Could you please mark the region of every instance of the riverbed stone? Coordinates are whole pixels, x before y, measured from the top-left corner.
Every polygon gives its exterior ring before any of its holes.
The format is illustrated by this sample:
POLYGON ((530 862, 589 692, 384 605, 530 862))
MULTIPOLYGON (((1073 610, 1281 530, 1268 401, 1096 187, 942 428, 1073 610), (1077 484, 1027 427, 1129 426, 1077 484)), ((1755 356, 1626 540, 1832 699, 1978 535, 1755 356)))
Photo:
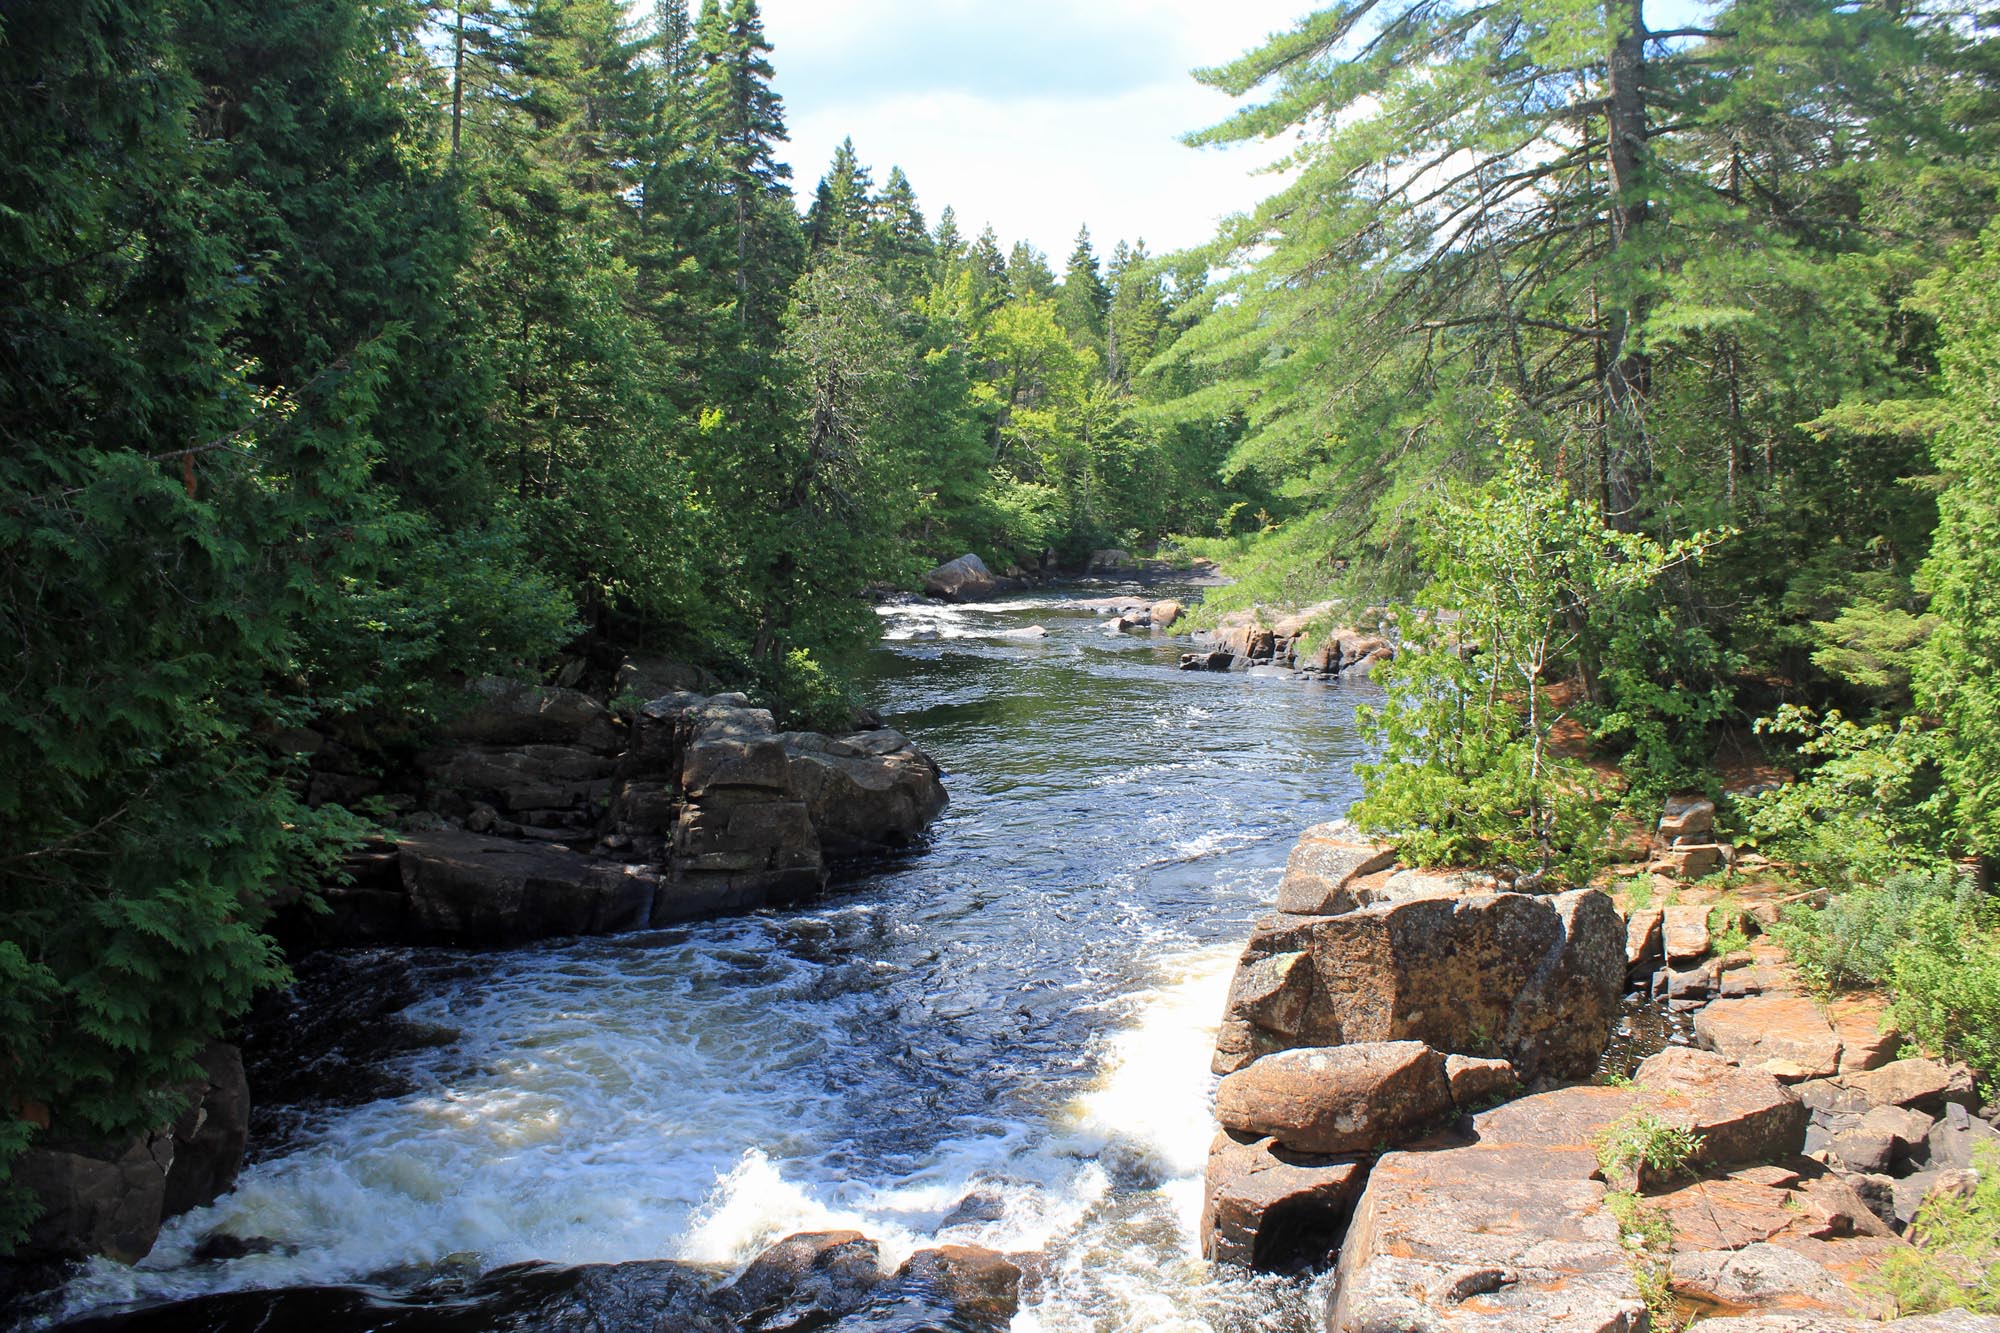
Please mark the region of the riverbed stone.
POLYGON ((1209 1151, 1199 1232, 1202 1254, 1211 1261, 1252 1268, 1284 1270, 1323 1261, 1337 1246, 1368 1174, 1366 1163, 1341 1157, 1293 1152, 1269 1137, 1254 1137, 1225 1130, 1217 1135, 1209 1151))
POLYGON ((1374 1150, 1409 1140, 1450 1111, 1453 1104, 1442 1056, 1419 1041, 1357 1043, 1333 1047, 1293 1049, 1274 1053, 1223 1079, 1216 1092, 1216 1116, 1226 1129, 1273 1138, 1295 1152, 1333 1155, 1374 1150))
POLYGON ((1365 837, 1344 819, 1309 827, 1294 845, 1278 890, 1277 905, 1280 912, 1310 915, 1327 915, 1348 911, 1362 905, 1349 890, 1356 879, 1393 867, 1396 857, 1395 846, 1365 837))
POLYGON ((811 733, 785 733, 779 738, 788 756, 787 793, 804 805, 823 856, 834 858, 860 856, 912 845, 943 809, 947 799, 938 765, 892 728, 883 728, 838 739, 811 733))
POLYGON ((1808 1113, 1795 1097, 1770 1075, 1741 1069, 1715 1053, 1672 1046, 1641 1063, 1631 1087, 1573 1086, 1523 1097, 1471 1117, 1467 1126, 1477 1142, 1504 1144, 1575 1144, 1586 1149, 1617 1121, 1641 1111, 1699 1134, 1702 1141, 1692 1161, 1710 1167, 1781 1160, 1800 1152, 1808 1113))
POLYGON ((187 1109, 173 1122, 174 1155, 166 1177, 161 1204, 163 1217, 170 1218, 213 1202, 234 1185, 246 1152, 249 1128, 250 1094, 240 1050, 230 1043, 210 1042, 197 1057, 203 1073, 186 1087, 187 1109))
MULTIPOLYGON (((1925 1164, 1934 1169, 1969 1169, 1977 1165, 1977 1155, 1982 1147, 2000 1153, 2000 1131, 1983 1119, 1972 1115, 1959 1103, 1947 1103, 1940 1118, 1926 1130, 1922 1148, 1925 1164)), ((1869 1113, 1871 1117, 1886 1113, 1887 1107, 1869 1113)), ((1921 1112, 1903 1112, 1927 1121, 1921 1112)))
MULTIPOLYGON (((999 1332, 1008 1327, 1019 1308, 1023 1269, 1011 1257, 983 1246, 948 1245, 916 1252, 903 1265, 894 1279, 902 1302, 938 1305, 950 1314, 952 1328, 999 1332)), ((871 1328, 899 1327, 878 1320, 868 1323, 871 1328)), ((908 1328, 925 1326, 913 1322, 908 1328)))
POLYGON ((1864 1109, 1882 1105, 1907 1106, 1939 1115, 1947 1103, 1973 1106, 1977 1100, 1970 1072, 1962 1065, 1952 1065, 1922 1057, 1911 1057, 1890 1062, 1875 1069, 1841 1076, 1837 1081, 1861 1106, 1836 1105, 1833 1109, 1864 1109))
POLYGON ((717 1304, 748 1329, 771 1330, 817 1327, 863 1308, 889 1276, 880 1267, 879 1245, 856 1230, 835 1230, 790 1235, 759 1254, 735 1281, 717 1294, 717 1304))
POLYGON ((79 1138, 49 1137, 15 1159, 10 1168, 9 1183, 36 1202, 40 1211, 13 1257, 19 1260, 67 1260, 103 1256, 125 1263, 135 1263, 151 1250, 163 1220, 166 1186, 174 1155, 174 1133, 169 1129, 110 1145, 79 1138))
POLYGON ((1655 963, 1663 958, 1663 911, 1656 908, 1634 911, 1627 919, 1626 957, 1628 969, 1646 968, 1650 970, 1655 963))
POLYGON ((927 596, 953 602, 970 602, 985 599, 999 591, 1000 584, 977 554, 968 553, 932 569, 923 576, 922 583, 927 596))
POLYGON ((1226 1074, 1273 1050, 1363 1042, 1422 1041, 1439 1052, 1507 1058, 1522 1078, 1588 1076, 1600 1057, 1616 1019, 1624 974, 1624 924, 1607 896, 1595 890, 1558 895, 1476 894, 1379 904, 1331 917, 1272 916, 1260 922, 1244 955, 1244 968, 1282 952, 1306 953, 1313 963, 1309 995, 1286 991, 1283 1030, 1266 1026, 1269 986, 1235 989, 1218 1034, 1214 1067, 1226 1074))
POLYGON ((420 939, 451 944, 500 945, 565 934, 592 934, 641 928, 650 922, 655 882, 623 865, 601 863, 558 846, 446 830, 402 835, 397 847, 400 876, 408 906, 410 932, 420 939))
POLYGON ((1714 802, 1703 796, 1695 795, 1672 796, 1666 800, 1658 827, 1659 837, 1664 845, 1679 842, 1708 842, 1714 829, 1716 810, 1714 802))
POLYGON ((1445 1066, 1452 1102, 1461 1109, 1468 1110, 1497 1099, 1508 1097, 1519 1091, 1520 1081, 1510 1062, 1500 1059, 1474 1057, 1454 1054, 1446 1057, 1445 1066))
POLYGON ((1782 1080, 1793 1082, 1829 1076, 1838 1071, 1842 1042, 1817 1005, 1808 998, 1789 992, 1716 1000, 1697 1013, 1694 1030, 1697 1042, 1749 1068, 1761 1069, 1782 1080))

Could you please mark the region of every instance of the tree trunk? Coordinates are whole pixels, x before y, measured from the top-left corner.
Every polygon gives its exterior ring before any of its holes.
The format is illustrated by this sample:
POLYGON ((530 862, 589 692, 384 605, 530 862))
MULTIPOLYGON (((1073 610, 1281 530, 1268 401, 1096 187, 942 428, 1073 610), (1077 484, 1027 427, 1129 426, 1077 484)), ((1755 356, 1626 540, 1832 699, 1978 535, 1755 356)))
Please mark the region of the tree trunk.
MULTIPOLYGON (((1607 18, 1617 37, 1608 62, 1607 115, 1607 164, 1609 168, 1611 243, 1614 256, 1641 236, 1650 213, 1643 178, 1648 129, 1645 95, 1645 44, 1647 37, 1642 0, 1607 0, 1607 18)), ((1646 401, 1651 391, 1651 360, 1637 344, 1645 313, 1643 294, 1629 290, 1624 307, 1611 315, 1614 354, 1605 373, 1604 393, 1610 417, 1606 446, 1609 518, 1613 525, 1628 530, 1633 526, 1646 401)))

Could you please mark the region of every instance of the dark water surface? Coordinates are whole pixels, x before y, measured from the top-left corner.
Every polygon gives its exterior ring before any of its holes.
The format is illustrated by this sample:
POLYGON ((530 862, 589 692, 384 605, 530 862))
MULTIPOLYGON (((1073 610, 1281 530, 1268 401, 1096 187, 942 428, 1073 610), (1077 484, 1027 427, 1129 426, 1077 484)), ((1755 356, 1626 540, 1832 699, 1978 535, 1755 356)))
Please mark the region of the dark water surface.
POLYGON ((392 1093, 293 1117, 225 1199, 170 1225, 153 1256, 135 1270, 98 1262, 66 1290, 66 1315, 227 1292, 340 1284, 393 1292, 526 1259, 576 1263, 668 1257, 737 1265, 783 1234, 840 1225, 880 1238, 888 1261, 940 1240, 1048 1253, 1048 1273, 1015 1330, 1304 1330, 1312 1298, 1300 1285, 1222 1275, 1198 1259, 1193 1234, 1210 1126, 1208 1052, 1230 968, 1299 828, 1338 814, 1355 795, 1353 707, 1371 688, 1177 672, 1179 640, 1107 634, 1077 600, 1121 590, 1101 590, 959 608, 888 607, 868 689, 873 704, 941 761, 952 800, 926 851, 852 880, 807 909, 508 952, 392 951, 421 997, 404 1016, 461 1033, 455 1042, 391 1055, 392 1093), (236 1259, 197 1261, 197 1246, 218 1232, 271 1247, 236 1259), (1006 637, 1039 624, 1046 638, 1006 637))

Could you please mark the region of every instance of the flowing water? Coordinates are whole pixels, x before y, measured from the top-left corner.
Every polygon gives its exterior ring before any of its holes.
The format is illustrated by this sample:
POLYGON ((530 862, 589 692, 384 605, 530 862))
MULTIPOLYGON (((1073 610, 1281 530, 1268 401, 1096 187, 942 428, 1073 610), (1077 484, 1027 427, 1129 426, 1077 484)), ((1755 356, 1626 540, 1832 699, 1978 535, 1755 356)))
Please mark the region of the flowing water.
POLYGON ((393 951, 422 996, 404 1017, 459 1032, 458 1040, 389 1056, 400 1092, 296 1117, 219 1203, 170 1223, 152 1256, 135 1269, 97 1261, 64 1291, 63 1315, 233 1291, 353 1283, 395 1291, 436 1276, 534 1259, 573 1263, 669 1257, 736 1265, 791 1231, 850 1226, 882 1241, 885 1261, 943 1240, 1046 1253, 1046 1270, 1014 1324, 1017 1333, 1095 1330, 1306 1330, 1319 1296, 1307 1284, 1226 1274, 1201 1262, 1193 1238, 1210 1123, 1209 1049, 1232 964, 1299 828, 1341 812, 1355 794, 1353 707, 1370 688, 1176 671, 1179 640, 1107 634, 1074 597, 1037 597, 967 607, 887 606, 868 684, 872 703, 940 760, 952 801, 924 851, 841 883, 827 898, 798 910, 506 952, 393 951), (218 1231, 272 1248, 233 1259, 197 1261, 196 1246, 218 1231), (1037 624, 1047 637, 1008 637, 1037 624))

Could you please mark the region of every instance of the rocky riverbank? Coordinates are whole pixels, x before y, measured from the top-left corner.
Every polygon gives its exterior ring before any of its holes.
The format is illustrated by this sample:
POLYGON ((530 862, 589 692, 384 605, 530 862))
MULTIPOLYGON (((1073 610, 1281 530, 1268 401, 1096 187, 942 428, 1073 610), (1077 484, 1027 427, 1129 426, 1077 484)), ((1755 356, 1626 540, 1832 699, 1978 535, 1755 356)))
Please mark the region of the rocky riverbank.
MULTIPOLYGON (((2000 1140, 1966 1070, 1903 1054, 1877 1008, 1852 1004, 1823 1013, 1769 946, 1711 957, 1710 904, 1686 903, 1624 917, 1599 890, 1537 898, 1480 877, 1400 869, 1393 851, 1336 824, 1310 829, 1293 851, 1275 914, 1259 923, 1238 969, 1216 1046, 1218 1135, 1211 1151, 1202 1221, 1203 1252, 1217 1261, 1284 1270, 1338 1264, 1331 1333, 1400 1329, 1642 1333, 1670 1306, 1720 1333, 1841 1333, 1890 1314, 1879 1278, 1933 1200, 1972 1188, 1974 1147, 2000 1140), (1601 1067, 1628 979, 1691 1016, 1699 1049, 1670 1045, 1630 1068, 1601 1067), (1683 1170, 1617 1145, 1684 1130, 1692 1151, 1683 1170)), ((2000 1329, 2000 1320, 1957 1313, 1890 1323, 1903 1330, 2000 1329)), ((1668 844, 1701 832, 1670 809, 1668 844)))
MULTIPOLYGON (((462 708, 402 771, 366 773, 350 749, 305 732, 295 744, 314 753, 311 790, 316 800, 385 800, 400 809, 395 830, 347 858, 344 877, 282 907, 273 930, 291 950, 384 943, 501 947, 552 937, 610 933, 799 901, 820 891, 838 864, 911 846, 947 803, 938 766, 900 734, 876 722, 846 735, 777 731, 772 715, 741 696, 676 690, 639 697, 647 675, 636 667, 621 674, 612 697, 494 678, 471 682, 462 708)), ((237 1047, 216 1042, 200 1056, 207 1077, 161 1096, 179 1109, 152 1134, 110 1144, 54 1126, 14 1165, 13 1180, 36 1197, 41 1212, 13 1266, 12 1285, 33 1285, 42 1266, 97 1255, 134 1263, 149 1253, 165 1220, 209 1203, 232 1186, 246 1150, 251 1092, 237 1047)))
POLYGON ((549 936, 608 933, 797 901, 821 890, 836 863, 910 846, 946 805, 938 766, 899 733, 878 724, 844 735, 777 731, 772 714, 742 696, 677 690, 641 699, 628 685, 609 701, 572 689, 489 679, 468 686, 468 705, 435 744, 414 755, 407 812, 395 834, 348 859, 348 881, 319 891, 328 912, 295 909, 285 921, 285 936, 308 945, 407 942, 500 947, 549 936))
POLYGON ((909 1333, 923 1329, 950 1329, 957 1333, 1003 1333, 1019 1306, 1025 1279, 1033 1280, 1033 1261, 967 1245, 919 1251, 891 1270, 883 1266, 878 1245, 855 1231, 828 1231, 792 1235, 768 1248, 735 1277, 709 1266, 663 1260, 607 1265, 518 1265, 463 1279, 442 1279, 404 1298, 355 1287, 294 1288, 283 1293, 220 1294, 169 1308, 93 1317, 66 1325, 76 1330, 182 1330, 190 1328, 309 1328, 321 1333, 362 1333, 389 1328, 400 1330, 616 1330, 620 1333, 792 1333, 835 1326, 846 1333, 909 1333))

